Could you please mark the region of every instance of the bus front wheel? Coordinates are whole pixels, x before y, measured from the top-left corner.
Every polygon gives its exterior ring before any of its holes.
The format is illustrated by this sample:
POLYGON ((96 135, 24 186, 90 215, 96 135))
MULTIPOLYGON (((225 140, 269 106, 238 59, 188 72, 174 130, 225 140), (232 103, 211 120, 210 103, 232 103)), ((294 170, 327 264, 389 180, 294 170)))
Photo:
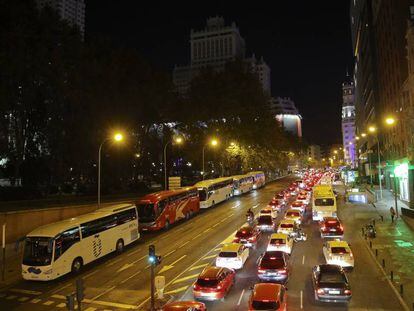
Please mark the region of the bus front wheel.
POLYGON ((75 258, 72 264, 72 272, 76 274, 79 273, 82 268, 83 264, 83 262, 82 258, 78 257, 79 258, 75 258))
POLYGON ((122 253, 124 249, 124 243, 122 239, 119 239, 116 244, 116 252, 118 253, 122 253))

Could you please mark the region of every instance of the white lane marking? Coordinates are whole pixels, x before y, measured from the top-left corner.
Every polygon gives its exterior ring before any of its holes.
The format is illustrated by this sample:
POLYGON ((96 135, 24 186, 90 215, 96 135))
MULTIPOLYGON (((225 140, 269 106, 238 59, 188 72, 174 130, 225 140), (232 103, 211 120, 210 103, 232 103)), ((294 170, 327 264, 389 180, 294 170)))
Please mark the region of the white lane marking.
POLYGON ((183 247, 191 241, 188 241, 184 243, 179 246, 178 248, 182 248, 183 247))
POLYGON ((305 255, 303 255, 302 262, 303 266, 305 262, 305 255))
POLYGON ((204 256, 202 260, 207 260, 213 258, 217 256, 216 254, 212 254, 214 255, 210 255, 205 257, 204 256))
POLYGON ((173 294, 178 293, 184 291, 189 287, 187 286, 182 286, 184 287, 177 288, 177 289, 165 292, 164 294, 173 294))
POLYGON ((24 294, 35 295, 41 295, 42 293, 43 292, 29 290, 21 289, 15 289, 13 288, 8 291, 18 293, 24 294))
POLYGON ((183 255, 172 263, 168 265, 164 265, 160 271, 157 273, 160 274, 169 270, 175 267, 173 266, 176 264, 187 256, 188 255, 183 255))
MULTIPOLYGON (((133 305, 118 303, 104 301, 96 300, 94 301, 90 299, 85 299, 87 298, 83 299, 83 302, 90 304, 91 303, 98 305, 104 306, 106 307, 110 307, 126 309, 132 309, 136 310, 137 308, 137 306, 133 305)), ((62 295, 57 295, 57 294, 50 297, 57 299, 66 300, 66 297, 62 295)))
POLYGON ((120 258, 113 260, 113 261, 108 263, 108 264, 105 265, 110 266, 111 266, 117 263, 123 259, 124 258, 120 258))
POLYGON ((303 309, 303 290, 301 290, 300 295, 300 308, 303 309))
POLYGON ((99 298, 100 297, 101 297, 107 293, 113 290, 116 286, 112 286, 101 293, 97 295, 91 299, 92 302, 99 298))
POLYGON ((53 304, 55 302, 53 301, 49 300, 45 302, 42 304, 48 306, 53 304))
POLYGON ((137 275, 142 271, 140 270, 138 271, 129 277, 120 282, 120 284, 126 283, 126 282, 137 275))
POLYGON ((176 250, 176 249, 173 250, 164 255, 163 258, 165 258, 170 255, 174 253, 176 250))
POLYGON ((98 308, 90 307, 84 310, 85 311, 96 311, 97 309, 98 308))
POLYGON ((203 234, 201 233, 198 234, 191 239, 192 240, 196 239, 197 238, 203 234))
POLYGON ((119 273, 135 265, 132 263, 131 264, 127 263, 128 264, 124 264, 121 268, 116 271, 118 273, 119 273))
POLYGON ((203 231, 203 233, 207 232, 213 229, 209 228, 207 228, 207 229, 203 231))
POLYGON ((197 274, 199 273, 188 276, 177 279, 172 282, 172 284, 174 284, 185 281, 191 279, 198 277, 199 274, 197 274))
POLYGON ((33 299, 29 302, 32 303, 34 303, 35 304, 41 301, 41 299, 33 299))
POLYGON ((15 295, 10 295, 12 296, 7 296, 6 299, 8 300, 12 300, 18 297, 15 295))
POLYGON ((24 302, 30 299, 29 297, 22 297, 17 300, 20 302, 24 302))
POLYGON ((127 254, 125 255, 128 257, 137 253, 143 249, 140 248, 127 254))
POLYGON ((205 263, 207 264, 203 264, 195 266, 194 266, 187 271, 191 271, 201 268, 203 268, 209 265, 209 263, 205 263))
POLYGON ((253 206, 253 209, 255 209, 261 204, 257 204, 253 206))
POLYGON ((245 290, 246 289, 243 289, 240 296, 238 301, 237 306, 239 306, 243 297, 245 290))
MULTIPOLYGON (((54 294, 61 291, 61 290, 69 287, 73 285, 69 283, 70 284, 66 284, 65 286, 60 287, 57 289, 51 292, 53 294, 54 294)), ((99 271, 98 269, 97 271, 99 271)))
POLYGON ((61 303, 55 306, 58 308, 63 308, 67 305, 65 303, 61 303))

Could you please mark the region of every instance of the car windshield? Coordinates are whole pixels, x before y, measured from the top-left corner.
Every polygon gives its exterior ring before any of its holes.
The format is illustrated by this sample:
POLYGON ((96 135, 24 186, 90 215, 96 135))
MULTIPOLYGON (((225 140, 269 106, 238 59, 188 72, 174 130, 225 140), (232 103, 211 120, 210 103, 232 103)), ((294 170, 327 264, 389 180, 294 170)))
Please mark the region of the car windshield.
POLYGON ((139 222, 146 223, 155 221, 156 217, 156 213, 155 211, 154 204, 152 203, 138 203, 137 206, 139 218, 139 222))
POLYGON ((263 257, 260 263, 260 268, 263 269, 279 269, 284 268, 284 262, 283 258, 277 257, 263 257))
POLYGON ((318 206, 333 206, 334 204, 334 199, 330 198, 325 198, 321 199, 315 199, 315 205, 318 206))
POLYGON ((326 221, 325 224, 327 227, 339 227, 340 225, 341 224, 337 221, 326 221))
POLYGON ((273 301, 259 301, 253 300, 252 305, 252 306, 254 309, 255 310, 277 310, 281 307, 280 306, 279 302, 273 301))
POLYGON ((206 279, 199 278, 197 281, 197 284, 202 287, 216 287, 218 284, 218 280, 216 279, 210 279, 206 278, 206 279))
POLYGON ((346 279, 344 275, 339 272, 322 272, 320 276, 320 283, 346 283, 346 279))
POLYGON ((271 239, 270 244, 278 245, 282 245, 286 244, 286 243, 285 239, 271 239))
POLYGON ((272 224, 272 220, 270 216, 260 216, 258 219, 258 223, 261 224, 272 224))
POLYGON ((346 247, 332 247, 331 250, 332 253, 335 254, 344 254, 348 253, 348 251, 346 247))
POLYGON ((203 189, 198 189, 198 193, 199 195, 200 201, 206 201, 207 199, 207 193, 206 189, 205 189, 201 188, 203 189))
POLYGON ((219 258, 220 257, 232 258, 237 257, 237 252, 220 252, 219 254, 219 258))
POLYGON ((24 265, 35 266, 45 266, 51 264, 53 247, 53 239, 48 237, 27 237, 25 241, 24 249, 23 262, 24 265))
POLYGON ((285 223, 283 223, 279 226, 282 228, 293 228, 293 224, 285 223))

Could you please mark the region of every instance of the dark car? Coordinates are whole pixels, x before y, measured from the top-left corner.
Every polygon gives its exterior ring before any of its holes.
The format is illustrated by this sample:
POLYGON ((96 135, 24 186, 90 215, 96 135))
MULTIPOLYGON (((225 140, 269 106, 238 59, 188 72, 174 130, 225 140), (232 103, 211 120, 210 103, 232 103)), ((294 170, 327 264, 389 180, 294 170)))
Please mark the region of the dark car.
POLYGON ((233 242, 243 244, 248 247, 252 247, 255 248, 257 244, 257 242, 261 234, 260 230, 258 230, 256 226, 250 227, 252 226, 243 226, 237 231, 233 240, 233 242))
POLYGON ((339 265, 335 265, 323 264, 314 267, 312 273, 312 280, 314 291, 315 300, 319 301, 334 302, 349 302, 352 296, 351 289, 346 275, 343 268, 339 265))
POLYGON ((260 215, 257 219, 257 228, 261 230, 262 231, 274 231, 276 227, 276 224, 273 218, 269 215, 260 215))
POLYGON ((344 233, 344 230, 342 225, 340 221, 337 217, 324 217, 322 221, 320 223, 320 227, 321 237, 324 238, 330 237, 333 238, 342 238, 344 233))
POLYGON ((277 283, 287 283, 289 276, 289 269, 288 265, 289 259, 289 255, 282 251, 268 251, 259 257, 258 262, 258 275, 259 279, 265 281, 269 281, 277 283))

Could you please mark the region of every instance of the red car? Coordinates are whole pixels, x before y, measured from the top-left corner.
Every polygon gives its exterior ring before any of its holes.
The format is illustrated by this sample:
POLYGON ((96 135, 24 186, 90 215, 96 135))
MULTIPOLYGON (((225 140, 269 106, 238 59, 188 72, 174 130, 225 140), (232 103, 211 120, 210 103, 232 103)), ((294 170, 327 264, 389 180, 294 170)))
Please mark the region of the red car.
POLYGON ((280 284, 268 283, 259 283, 254 286, 253 291, 249 299, 249 311, 262 310, 283 311, 287 311, 287 295, 286 290, 284 286, 280 284))
POLYGON ((260 238, 261 232, 262 231, 258 230, 254 225, 254 227, 248 226, 244 226, 237 231, 233 240, 234 243, 239 243, 243 244, 248 247, 251 247, 256 248, 258 239, 260 238))
POLYGON ((344 233, 343 227, 340 221, 337 217, 324 217, 322 221, 320 223, 320 227, 321 237, 324 238, 328 237, 337 238, 342 238, 344 233))
POLYGON ((177 301, 175 302, 169 303, 162 308, 162 311, 189 311, 187 310, 196 311, 206 311, 207 309, 204 303, 195 301, 177 301))
POLYGON ((212 266, 208 266, 202 271, 197 280, 193 285, 193 295, 195 299, 213 300, 217 300, 219 299, 224 300, 224 298, 234 284, 235 278, 235 271, 231 269, 219 267, 212 266))

